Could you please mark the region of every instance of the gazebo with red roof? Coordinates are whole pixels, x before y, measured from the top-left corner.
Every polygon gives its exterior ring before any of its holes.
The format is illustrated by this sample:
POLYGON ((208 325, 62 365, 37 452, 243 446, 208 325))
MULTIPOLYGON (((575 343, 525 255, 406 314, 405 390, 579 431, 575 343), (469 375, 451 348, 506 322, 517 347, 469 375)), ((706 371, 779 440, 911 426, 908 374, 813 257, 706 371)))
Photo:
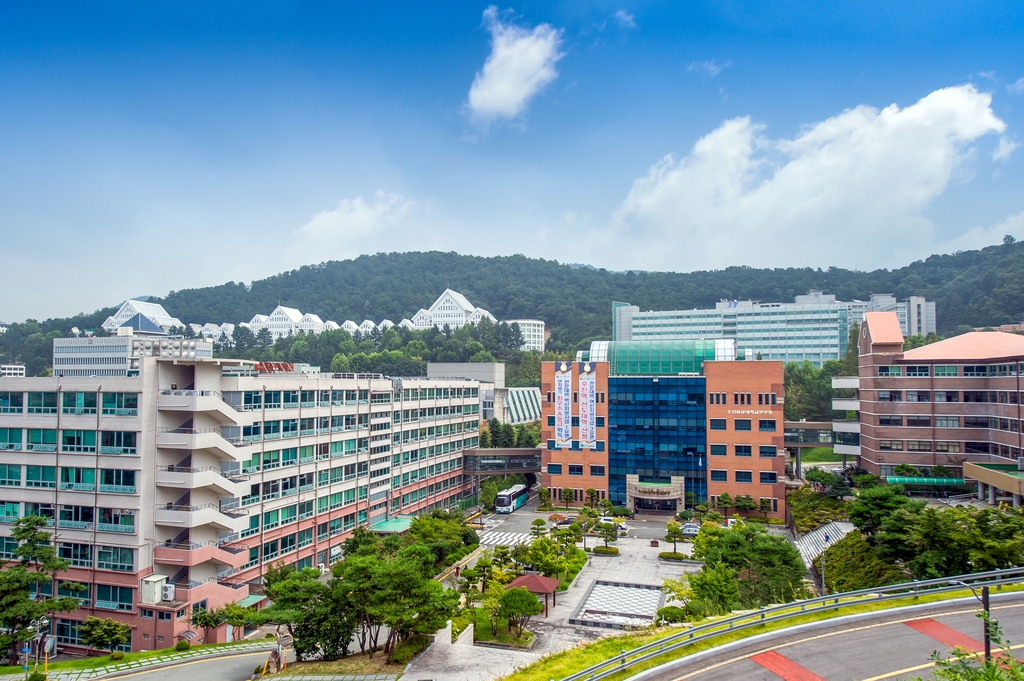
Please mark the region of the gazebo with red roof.
POLYGON ((552 598, 552 607, 557 606, 556 593, 557 589, 560 584, 560 580, 555 578, 547 577, 537 574, 527 574, 516 578, 506 588, 524 588, 531 593, 538 596, 544 594, 544 616, 548 617, 548 595, 550 594, 552 598))

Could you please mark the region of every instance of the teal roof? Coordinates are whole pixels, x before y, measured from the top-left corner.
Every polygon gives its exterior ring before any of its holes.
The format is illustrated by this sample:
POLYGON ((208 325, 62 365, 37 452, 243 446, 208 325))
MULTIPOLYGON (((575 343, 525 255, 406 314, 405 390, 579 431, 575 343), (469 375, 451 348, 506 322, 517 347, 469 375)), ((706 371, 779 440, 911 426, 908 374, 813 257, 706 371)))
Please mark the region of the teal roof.
POLYGON ((266 599, 266 595, 256 594, 252 594, 239 601, 238 605, 242 607, 250 607, 266 599))
POLYGON ((369 528, 373 533, 396 534, 400 534, 408 531, 413 521, 414 517, 410 516, 400 516, 374 525, 369 528))
POLYGON ((704 361, 715 361, 715 340, 688 339, 684 340, 643 341, 613 341, 608 344, 609 373, 613 376, 669 376, 683 373, 702 374, 704 361))
POLYGON ((884 480, 889 484, 914 485, 962 486, 966 484, 964 478, 944 478, 922 477, 888 476, 884 480))

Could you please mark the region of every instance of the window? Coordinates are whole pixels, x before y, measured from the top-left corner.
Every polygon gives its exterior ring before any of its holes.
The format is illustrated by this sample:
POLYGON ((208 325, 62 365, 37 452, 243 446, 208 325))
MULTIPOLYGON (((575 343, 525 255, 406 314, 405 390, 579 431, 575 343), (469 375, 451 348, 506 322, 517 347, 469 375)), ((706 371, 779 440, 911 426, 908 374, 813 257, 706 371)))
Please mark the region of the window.
POLYGON ((93 491, 95 488, 95 469, 90 468, 60 467, 60 484, 59 488, 63 490, 86 491, 93 491))
POLYGON ((56 636, 57 642, 72 645, 82 645, 79 629, 81 622, 72 620, 57 619, 56 622, 56 636))
POLYGON ((102 402, 102 413, 105 415, 137 415, 138 411, 138 395, 135 393, 103 393, 102 402))
POLYGON ((931 402, 931 395, 929 391, 906 391, 906 402, 931 402))
POLYGON ((759 458, 775 458, 777 455, 777 450, 775 446, 767 445, 760 445, 759 448, 759 458))
POLYGON ((712 482, 728 482, 728 470, 716 470, 712 469, 710 472, 710 478, 712 482))
POLYGON ((931 427, 931 416, 912 415, 908 415, 906 421, 908 427, 931 427))
POLYGON ((959 391, 936 391, 934 395, 934 402, 959 402, 959 391))
POLYGON ((140 617, 150 619, 154 618, 155 613, 153 609, 141 608, 140 611, 140 617))
POLYGON ((734 429, 737 431, 751 431, 751 419, 734 419, 734 429))
POLYGON ((963 367, 963 376, 968 377, 983 377, 987 376, 989 367, 982 365, 973 366, 969 365, 963 367))
POLYGON ((589 470, 591 476, 596 477, 605 477, 605 465, 590 465, 589 470))
POLYGON ((95 414, 97 407, 96 393, 66 392, 62 394, 62 413, 67 414, 95 414))
POLYGON ((988 428, 992 425, 989 417, 985 416, 964 416, 963 423, 964 428, 988 428))
POLYGON ((168 611, 158 611, 158 621, 173 621, 172 613, 168 611))
POLYGON ((100 453, 107 454, 135 454, 137 450, 137 433, 132 431, 101 431, 100 453))
POLYGON ((29 429, 26 449, 33 451, 56 451, 57 439, 57 431, 48 429, 29 429))
POLYGON ((885 415, 879 415, 879 426, 884 426, 888 427, 895 426, 903 426, 903 416, 885 415))
POLYGON ((103 546, 97 546, 97 568, 100 569, 130 572, 134 572, 134 553, 133 549, 127 548, 103 546))
POLYGON ((548 463, 547 466, 547 473, 553 475, 562 475, 562 465, 558 464, 548 463))
POLYGON ((878 366, 878 377, 897 377, 901 376, 901 367, 897 366, 878 366))
POLYGON ((58 527, 62 527, 74 529, 89 529, 94 519, 95 510, 93 506, 70 505, 62 505, 59 512, 58 527))
POLYGON ((777 473, 768 471, 761 471, 759 474, 761 484, 777 484, 777 473))
POLYGON ((727 446, 723 444, 711 444, 710 447, 710 454, 713 456, 726 456, 727 452, 727 446))
POLYGON ((954 377, 958 376, 958 366, 934 366, 934 375, 937 377, 954 377))
POLYGON ((571 476, 583 476, 583 465, 569 464, 568 467, 568 474, 571 476))
POLYGON ((0 464, 0 486, 21 486, 21 466, 14 464, 0 464))
POLYGON ((710 421, 710 430, 726 430, 726 419, 712 418, 710 421))
POLYGON ((734 445, 734 452, 735 456, 740 457, 748 457, 752 456, 752 447, 749 445, 734 445))
POLYGON ((932 451, 932 446, 930 441, 914 441, 912 440, 907 442, 907 451, 913 451, 928 452, 932 451))
POLYGON ((962 450, 959 442, 935 441, 935 452, 958 453, 962 450))
POLYGON ((84 430, 63 430, 61 433, 61 442, 62 450, 66 452, 96 452, 96 432, 84 430))
POLYGON ((176 618, 179 619, 184 618, 187 614, 187 610, 188 610, 187 606, 184 608, 182 608, 176 611, 176 618))
POLYGON ((57 414, 57 400, 56 393, 38 392, 28 392, 28 414, 57 414))
POLYGON ((136 471, 132 470, 112 469, 101 469, 99 491, 109 493, 116 493, 133 494, 136 490, 136 471))
POLYGON ((22 413, 24 405, 23 400, 23 393, 19 392, 0 392, 0 413, 22 413))
POLYGON ((761 419, 759 422, 759 431, 764 432, 776 432, 776 420, 765 419, 761 419))
POLYGON ((935 426, 943 428, 960 428, 960 418, 957 416, 935 416, 935 426))
POLYGON ((926 364, 925 366, 906 366, 906 376, 911 377, 929 377, 929 368, 926 364))
POLYGON ((879 440, 879 450, 884 451, 903 451, 904 448, 902 440, 879 440))
POLYGON ((547 418, 547 425, 552 427, 556 425, 555 422, 555 416, 550 414, 547 418))
POLYGON ((740 483, 752 483, 752 471, 735 471, 735 482, 740 483))
POLYGON ((0 428, 0 450, 21 450, 23 445, 23 429, 17 428, 0 428))
POLYGON ((902 391, 892 391, 880 390, 878 393, 878 402, 902 402, 902 391))
POLYGON ((88 544, 84 544, 60 542, 57 548, 58 557, 64 560, 70 561, 71 565, 78 567, 92 567, 92 546, 88 544))

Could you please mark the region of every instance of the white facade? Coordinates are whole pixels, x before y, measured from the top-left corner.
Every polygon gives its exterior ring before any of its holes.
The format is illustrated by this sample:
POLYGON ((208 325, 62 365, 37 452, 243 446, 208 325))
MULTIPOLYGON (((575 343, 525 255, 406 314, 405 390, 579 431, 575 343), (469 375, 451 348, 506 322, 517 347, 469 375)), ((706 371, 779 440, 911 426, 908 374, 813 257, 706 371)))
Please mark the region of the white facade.
POLYGON ((422 309, 418 311, 411 321, 416 330, 424 330, 433 327, 442 328, 446 326, 454 330, 470 323, 476 323, 485 317, 494 322, 498 321, 487 310, 473 306, 462 294, 447 288, 428 310, 422 309))
POLYGON ((183 323, 178 319, 169 315, 163 307, 158 304, 134 300, 129 300, 124 302, 117 312, 102 323, 102 328, 110 333, 115 332, 117 328, 139 314, 149 319, 152 323, 166 331, 173 327, 184 327, 183 323))
POLYGON ((303 333, 310 334, 320 334, 324 329, 324 323, 319 316, 311 313, 306 313, 301 318, 298 327, 303 333))
POLYGON ((26 377, 26 369, 25 365, 11 364, 7 364, 3 365, 0 365, 0 377, 26 377))
POLYGON ((213 346, 210 341, 159 336, 133 335, 120 335, 112 337, 58 338, 53 341, 53 374, 59 377, 80 377, 133 376, 138 374, 140 358, 149 357, 191 359, 213 357, 213 346))
POLYGON ((341 328, 348 332, 350 335, 354 335, 359 329, 359 326, 350 320, 346 320, 341 324, 341 328))
POLYGON ((370 320, 365 320, 359 325, 358 330, 363 336, 367 336, 377 329, 376 324, 370 320))
POLYGON ((520 349, 524 351, 531 351, 544 352, 545 340, 545 324, 542 320, 528 319, 518 319, 516 320, 505 320, 505 323, 510 325, 514 323, 519 325, 524 342, 520 349))
POLYGON ((0 333, 6 333, 8 329, 9 325, 9 324, 4 322, 0 322, 0 333))

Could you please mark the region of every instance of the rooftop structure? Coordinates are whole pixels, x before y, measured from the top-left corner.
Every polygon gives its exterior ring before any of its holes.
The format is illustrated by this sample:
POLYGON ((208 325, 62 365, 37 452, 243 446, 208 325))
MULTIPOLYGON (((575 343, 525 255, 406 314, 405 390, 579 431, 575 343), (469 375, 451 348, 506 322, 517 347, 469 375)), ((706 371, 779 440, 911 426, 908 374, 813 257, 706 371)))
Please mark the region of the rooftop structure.
POLYGON ((102 328, 111 333, 140 313, 156 326, 160 327, 163 331, 167 331, 173 327, 183 327, 182 321, 168 314, 162 305, 136 300, 126 300, 116 312, 104 321, 102 328))
POLYGON ((26 369, 25 365, 17 364, 5 364, 0 366, 0 377, 24 377, 26 374, 26 369))

